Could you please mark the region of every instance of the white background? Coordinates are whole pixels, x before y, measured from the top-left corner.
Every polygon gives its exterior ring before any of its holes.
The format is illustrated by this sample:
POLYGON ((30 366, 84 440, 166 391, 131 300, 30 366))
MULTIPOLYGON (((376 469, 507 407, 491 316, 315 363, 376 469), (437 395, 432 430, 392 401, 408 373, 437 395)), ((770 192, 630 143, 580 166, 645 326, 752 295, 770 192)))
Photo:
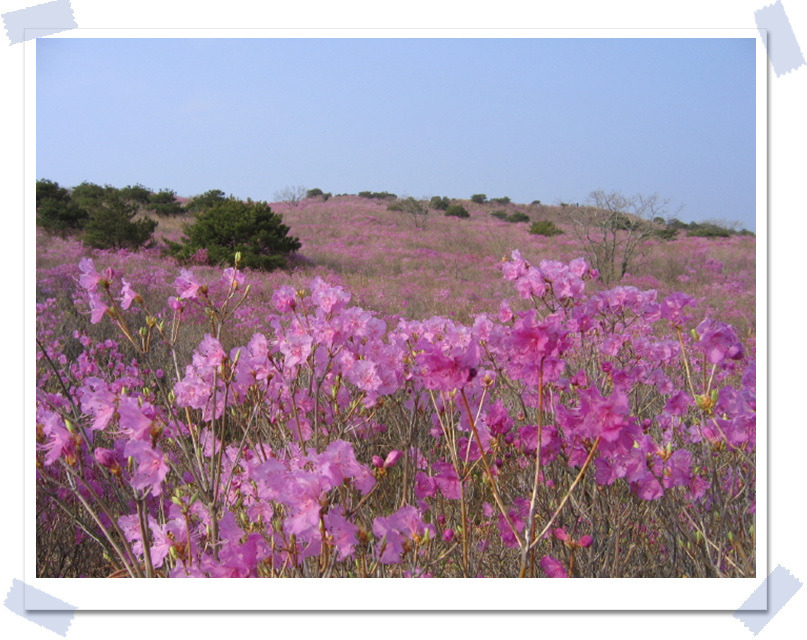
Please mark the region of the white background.
MULTIPOLYGON (((136 3, 71 0, 75 18, 80 28, 227 27, 336 27, 737 28, 755 27, 754 12, 767 3, 743 0, 652 2, 619 0, 552 3, 499 1, 477 9, 466 2, 411 1, 404 3, 298 1, 290 6, 231 0, 222 6, 211 2, 140 1, 136 3)), ((807 70, 806 66, 781 77, 769 74, 769 196, 770 280, 769 571, 780 564, 807 583, 807 554, 804 550, 803 456, 807 453, 804 412, 800 400, 806 394, 796 368, 804 354, 800 299, 804 292, 801 264, 807 213, 800 189, 807 176, 805 110, 807 106, 807 70)), ((201 638, 249 634, 327 634, 328 639, 371 635, 391 638, 450 634, 475 638, 496 634, 559 635, 570 638, 593 634, 680 638, 682 633, 692 637, 751 638, 750 632, 729 613, 612 613, 428 614, 196 613, 79 613, 74 617, 68 638, 194 635, 201 638)), ((23 161, 22 45, 10 46, 0 37, 0 77, 3 83, 0 101, 4 124, 0 147, 0 211, 6 243, 0 252, 6 301, 2 318, 5 350, 2 399, 9 409, 2 430, 3 519, 0 523, 0 595, 10 588, 14 578, 23 580, 22 475, 23 425, 22 381, 23 355, 23 161)), ((791 638, 807 619, 807 588, 803 588, 762 631, 762 638, 791 638)), ((54 637, 52 633, 0 607, 0 626, 8 637, 54 637)), ((807 2, 784 0, 783 4, 803 51, 807 52, 807 2)), ((26 8, 36 1, 0 1, 0 13, 26 8)), ((487 590, 496 581, 479 581, 487 590)), ((757 232, 766 224, 759 218, 757 232)))

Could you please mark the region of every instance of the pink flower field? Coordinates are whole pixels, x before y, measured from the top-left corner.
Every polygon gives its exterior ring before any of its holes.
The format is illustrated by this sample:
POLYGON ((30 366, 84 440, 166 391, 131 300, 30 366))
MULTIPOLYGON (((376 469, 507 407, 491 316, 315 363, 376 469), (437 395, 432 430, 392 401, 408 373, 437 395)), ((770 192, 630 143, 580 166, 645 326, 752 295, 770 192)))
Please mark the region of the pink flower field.
POLYGON ((566 209, 542 205, 504 206, 556 224, 566 233, 552 238, 529 234, 529 223, 511 223, 489 216, 493 206, 463 202, 471 217, 462 220, 431 210, 424 223, 380 200, 340 196, 271 205, 303 245, 287 269, 270 273, 177 260, 164 254, 165 240, 179 241, 186 217, 160 218, 154 246, 137 251, 88 249, 78 238, 37 232, 37 569, 39 577, 632 577, 751 577, 755 576, 756 434, 756 239, 751 236, 646 241, 623 279, 605 285, 569 226, 566 209))

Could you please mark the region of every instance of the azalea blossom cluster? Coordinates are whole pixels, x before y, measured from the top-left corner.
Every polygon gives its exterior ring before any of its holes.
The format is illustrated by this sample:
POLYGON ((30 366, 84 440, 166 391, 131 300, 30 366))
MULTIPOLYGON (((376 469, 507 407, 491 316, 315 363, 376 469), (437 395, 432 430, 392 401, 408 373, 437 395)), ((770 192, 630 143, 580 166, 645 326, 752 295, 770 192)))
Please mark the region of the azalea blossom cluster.
MULTIPOLYGON (((37 406, 38 480, 55 506, 73 514, 76 528, 96 539, 115 568, 133 577, 432 576, 472 577, 490 575, 569 577, 586 568, 585 557, 606 544, 579 502, 609 491, 634 504, 677 504, 678 526, 699 533, 717 501, 728 495, 749 515, 754 510, 755 383, 753 354, 730 326, 712 318, 698 318, 695 299, 680 293, 658 300, 656 292, 624 286, 588 294, 586 284, 599 275, 583 260, 530 264, 516 251, 500 267, 520 300, 502 302, 497 315, 479 315, 469 327, 443 317, 392 322, 351 303, 350 293, 317 277, 303 291, 281 285, 275 291, 263 327, 246 344, 227 346, 227 328, 250 293, 238 268, 225 269, 214 287, 183 268, 163 309, 150 310, 125 277, 111 269, 98 272, 90 258, 80 260, 77 301, 89 314, 90 325, 113 325, 121 338, 96 341, 86 331, 73 334, 80 351, 72 360, 48 323, 52 303, 40 303, 37 406), (210 329, 188 356, 182 328, 189 314, 205 314, 210 329)), ((738 564, 729 556, 714 563, 725 574, 738 564)))

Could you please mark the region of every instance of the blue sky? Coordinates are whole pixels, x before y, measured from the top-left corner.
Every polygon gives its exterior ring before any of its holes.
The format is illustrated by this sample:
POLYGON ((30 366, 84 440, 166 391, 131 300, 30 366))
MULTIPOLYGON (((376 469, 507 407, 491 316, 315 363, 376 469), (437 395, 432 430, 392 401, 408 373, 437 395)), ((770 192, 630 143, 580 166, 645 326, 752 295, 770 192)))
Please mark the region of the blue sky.
POLYGON ((70 187, 85 181, 118 186, 140 183, 153 189, 170 188, 185 197, 214 188, 239 196, 272 201, 281 188, 298 185, 338 193, 389 191, 400 195, 466 198, 478 192, 519 202, 584 202, 589 192, 600 189, 643 194, 660 193, 683 220, 725 219, 755 230, 755 41, 744 39, 95 39, 40 39, 37 44, 37 175, 70 187))

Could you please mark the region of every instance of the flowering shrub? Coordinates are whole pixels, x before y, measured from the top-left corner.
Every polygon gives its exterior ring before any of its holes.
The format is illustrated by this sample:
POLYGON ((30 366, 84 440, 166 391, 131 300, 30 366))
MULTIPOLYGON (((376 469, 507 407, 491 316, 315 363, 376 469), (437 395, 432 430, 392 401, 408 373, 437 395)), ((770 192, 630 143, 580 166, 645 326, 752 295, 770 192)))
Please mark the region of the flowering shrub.
POLYGON ((588 294, 586 284, 599 276, 585 260, 528 262, 516 251, 501 266, 502 276, 530 308, 515 311, 505 299, 496 314, 478 315, 470 326, 442 317, 391 322, 351 303, 350 293, 317 277, 305 289, 277 286, 262 327, 243 345, 228 345, 228 330, 251 295, 238 262, 207 283, 183 269, 164 307, 153 310, 122 273, 80 260, 76 305, 88 313, 91 326, 66 339, 58 335, 52 299, 38 305, 37 472, 42 519, 57 511, 67 515, 68 525, 100 546, 110 574, 140 577, 572 577, 752 576, 754 571, 755 443, 755 368, 753 349, 742 343, 733 328, 710 317, 696 321, 696 300, 682 292, 665 297, 627 285, 588 294), (210 329, 187 357, 183 335, 200 313, 210 329), (119 338, 99 340, 90 334, 103 325, 114 327, 119 338))

